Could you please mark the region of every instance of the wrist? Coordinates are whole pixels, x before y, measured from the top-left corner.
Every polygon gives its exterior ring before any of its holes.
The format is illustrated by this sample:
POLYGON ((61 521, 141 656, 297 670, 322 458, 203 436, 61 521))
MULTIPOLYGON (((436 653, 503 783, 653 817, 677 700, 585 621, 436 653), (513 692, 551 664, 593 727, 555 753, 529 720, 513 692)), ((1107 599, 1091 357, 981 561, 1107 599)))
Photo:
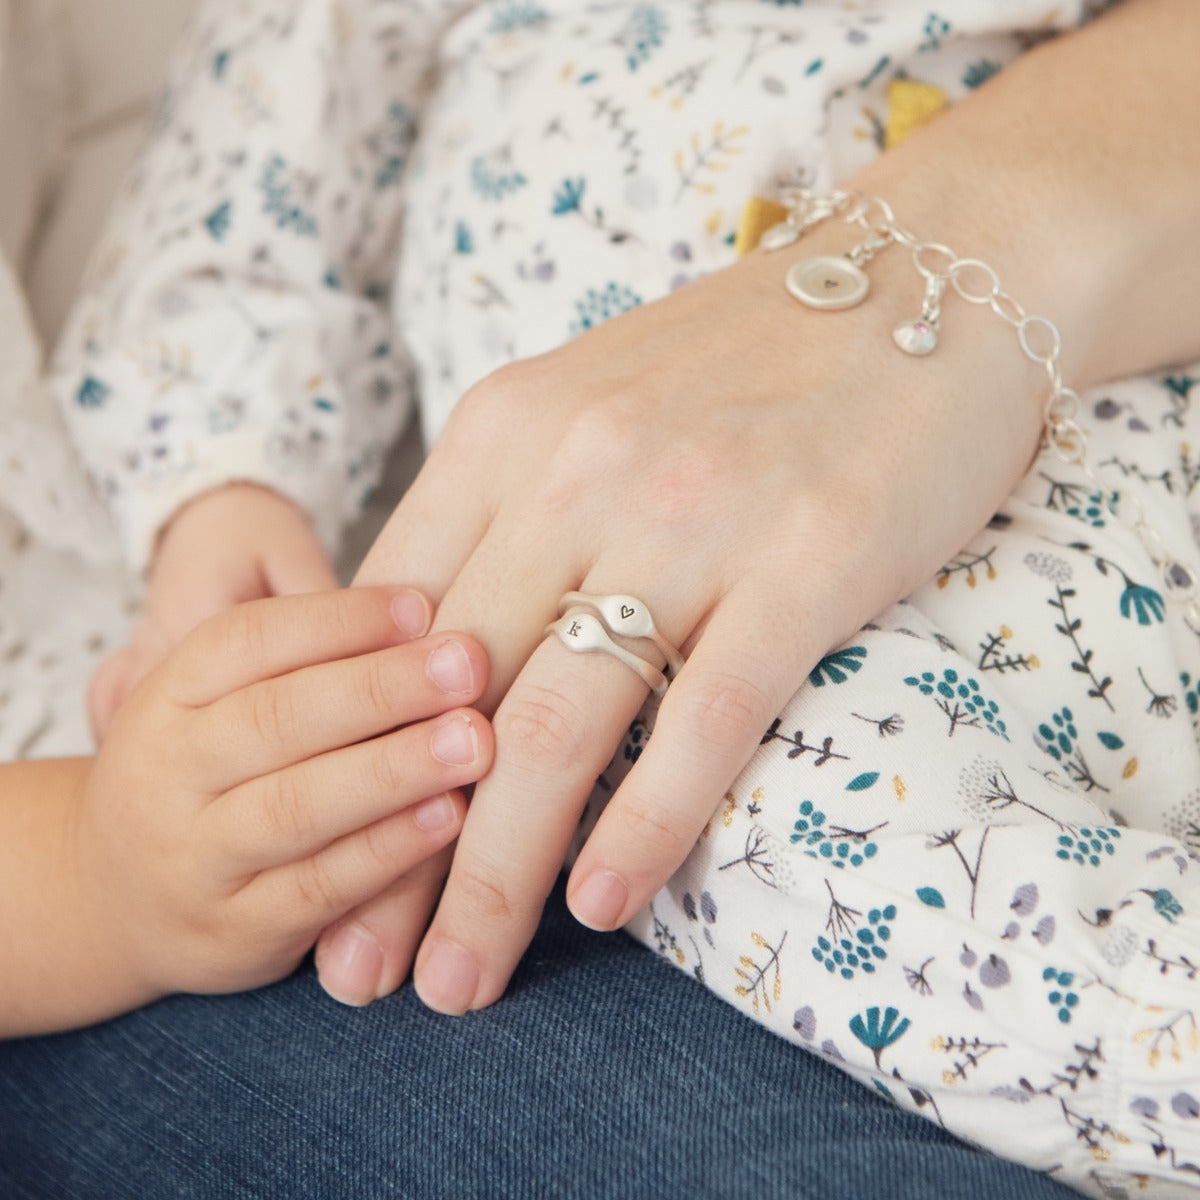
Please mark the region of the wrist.
POLYGON ((1188 28, 1200 32, 1200 8, 1177 0, 1131 0, 1085 28, 1042 45, 842 185, 881 196, 891 203, 900 221, 924 239, 946 242, 960 255, 982 258, 996 270, 1006 289, 1030 312, 1050 318, 1062 333, 1064 377, 1074 388, 1200 356, 1200 329, 1194 319, 1194 297, 1200 287, 1200 244, 1194 236, 1195 213, 1200 207, 1200 145, 1186 122, 1187 139, 1171 138, 1181 128, 1180 113, 1194 112, 1200 96, 1194 62, 1187 62, 1188 28), (1156 72, 1154 87, 1145 82, 1148 69, 1156 72))

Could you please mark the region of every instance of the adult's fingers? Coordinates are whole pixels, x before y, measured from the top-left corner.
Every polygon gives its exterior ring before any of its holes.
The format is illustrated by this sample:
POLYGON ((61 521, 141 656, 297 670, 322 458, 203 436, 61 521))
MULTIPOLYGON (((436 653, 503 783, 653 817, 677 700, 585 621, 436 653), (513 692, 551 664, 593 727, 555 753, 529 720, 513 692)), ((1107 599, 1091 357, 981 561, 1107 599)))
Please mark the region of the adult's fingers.
POLYGON ((348 1005, 363 1006, 396 990, 410 973, 416 953, 450 866, 452 847, 447 847, 401 876, 385 890, 345 916, 337 924, 324 931, 318 941, 315 958, 320 984, 333 998, 348 1005))
MULTIPOLYGON (((326 752, 476 700, 486 683, 488 666, 483 649, 469 637, 438 634, 406 644, 310 666, 249 685, 219 699, 192 716, 198 745, 205 747, 205 783, 215 792, 326 752)), ((448 724, 442 738, 449 738, 455 727, 448 724)))
POLYGON ((432 597, 438 605, 459 572, 485 534, 494 511, 494 501, 488 498, 502 464, 479 459, 481 455, 492 455, 503 440, 486 432, 500 405, 492 403, 493 385, 490 381, 461 398, 445 431, 432 447, 424 464, 366 555, 353 580, 355 586, 381 585, 403 580, 432 597))
POLYGON ((493 746, 490 724, 479 713, 457 708, 449 713, 358 744, 346 746, 260 777, 254 777, 222 795, 204 810, 201 825, 214 830, 232 874, 246 874, 309 857, 330 843, 433 795, 437 796, 474 781, 490 764, 493 746))
POLYGON ((828 630, 819 619, 805 624, 772 617, 780 606, 734 592, 719 604, 677 680, 672 684, 656 715, 653 733, 637 761, 610 800, 573 867, 567 893, 569 908, 582 923, 599 930, 617 929, 652 897, 686 858, 727 791, 760 743, 765 730, 825 648, 828 630))
POLYGON ((125 647, 106 657, 97 668, 88 684, 86 702, 90 729, 94 742, 99 746, 103 741, 113 718, 136 682, 143 672, 138 670, 138 654, 132 647, 125 647))
POLYGON ((199 708, 242 687, 318 663, 350 657, 422 636, 428 629, 434 612, 427 598, 409 587, 351 589, 247 602, 206 620, 186 638, 164 666, 169 693, 181 705, 199 708))
POLYGON ((554 638, 539 646, 500 704, 494 718, 497 752, 492 771, 477 787, 437 914, 418 954, 414 981, 423 1001, 438 1011, 458 1014, 498 999, 534 932, 588 793, 647 693, 646 685, 627 666, 601 653, 573 654, 554 638))

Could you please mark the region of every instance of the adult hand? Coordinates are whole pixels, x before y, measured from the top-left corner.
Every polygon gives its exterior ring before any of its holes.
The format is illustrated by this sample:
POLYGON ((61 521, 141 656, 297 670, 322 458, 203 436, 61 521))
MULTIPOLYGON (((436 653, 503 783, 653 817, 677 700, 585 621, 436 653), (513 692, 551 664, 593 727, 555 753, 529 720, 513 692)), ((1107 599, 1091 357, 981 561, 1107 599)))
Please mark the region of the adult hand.
MULTIPOLYGON (((478 785, 437 913, 416 958, 415 983, 426 1004, 449 1013, 480 1007, 498 999, 531 935, 589 791, 647 694, 639 675, 606 654, 574 654, 545 631, 566 591, 631 594, 646 602, 664 636, 685 649, 689 659, 661 705, 649 744, 612 799, 573 868, 567 898, 578 919, 595 928, 615 929, 649 899, 681 862, 768 725, 823 653, 930 575, 985 523, 1032 457, 1039 425, 1040 379, 1000 321, 962 305, 938 355, 918 361, 896 351, 890 330, 919 306, 919 281, 904 250, 889 250, 870 266, 876 295, 860 308, 834 314, 804 310, 781 284, 792 258, 847 249, 854 237, 829 225, 791 251, 760 255, 612 321, 547 355, 506 368, 469 393, 360 571, 360 583, 411 577, 440 600, 438 620, 473 631, 488 649, 494 671, 483 705, 493 712, 498 754, 491 774, 478 785)), ((406 966, 416 942, 411 925, 396 926, 386 894, 355 915, 406 966)))
MULTIPOLYGON (((492 739, 487 720, 469 708, 487 681, 487 658, 471 637, 443 634, 413 640, 414 614, 432 615, 424 596, 395 589, 353 589, 243 604, 206 621, 137 687, 117 715, 86 782, 70 826, 70 879, 107 978, 117 971, 112 1012, 172 991, 220 992, 258 986, 291 971, 324 928, 450 843, 461 826, 466 803, 459 788, 481 776, 491 761, 492 739)), ((373 966, 363 945, 348 974, 373 966)))
POLYGON ((137 683, 204 619, 244 601, 335 588, 338 582, 327 554, 318 541, 306 516, 294 503, 276 492, 254 484, 230 484, 199 495, 176 514, 159 537, 143 613, 128 645, 105 659, 93 676, 88 693, 89 718, 97 744, 102 741, 115 714, 137 683))

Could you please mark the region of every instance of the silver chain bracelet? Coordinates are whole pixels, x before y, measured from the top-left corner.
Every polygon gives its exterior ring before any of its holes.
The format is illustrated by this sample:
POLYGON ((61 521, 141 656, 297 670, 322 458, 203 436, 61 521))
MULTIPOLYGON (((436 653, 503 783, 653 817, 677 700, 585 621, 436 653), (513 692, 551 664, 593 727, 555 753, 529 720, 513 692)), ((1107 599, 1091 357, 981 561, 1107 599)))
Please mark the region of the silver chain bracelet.
POLYGON ((836 215, 865 233, 861 241, 842 255, 822 255, 797 261, 789 268, 785 280, 788 291, 806 306, 820 310, 840 310, 858 305, 867 297, 871 282, 862 267, 891 244, 910 250, 914 266, 926 283, 919 316, 896 325, 892 337, 899 349, 912 356, 926 356, 936 348, 947 285, 968 304, 984 305, 1014 329, 1023 354, 1044 369, 1050 386, 1043 410, 1042 453, 1052 453, 1063 462, 1078 468, 1102 496, 1109 512, 1135 533, 1159 573, 1166 595, 1182 607, 1186 625, 1200 636, 1200 573, 1171 553, 1137 498, 1105 487, 1089 457, 1087 434, 1078 422, 1082 402, 1078 394, 1064 383, 1061 370, 1061 335, 1049 318, 1029 314, 1002 286, 994 269, 978 258, 960 258, 944 243, 922 241, 898 224, 889 203, 880 198, 841 190, 821 194, 805 189, 790 189, 779 200, 789 210, 786 219, 764 231, 758 246, 767 253, 782 249, 825 220, 836 215))

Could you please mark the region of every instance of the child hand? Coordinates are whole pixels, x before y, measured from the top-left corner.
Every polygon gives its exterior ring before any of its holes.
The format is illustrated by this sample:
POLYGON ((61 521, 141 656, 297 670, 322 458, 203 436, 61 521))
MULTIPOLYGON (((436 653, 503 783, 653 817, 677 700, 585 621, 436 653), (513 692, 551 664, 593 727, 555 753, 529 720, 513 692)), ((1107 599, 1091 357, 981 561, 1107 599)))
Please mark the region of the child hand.
POLYGON ((175 991, 222 992, 254 987, 282 977, 296 966, 322 930, 451 843, 461 826, 466 804, 458 788, 481 777, 490 764, 493 744, 489 722, 469 708, 487 683, 488 663, 478 643, 464 635, 443 633, 408 642, 414 610, 433 615, 424 598, 408 590, 362 588, 249 603, 207 620, 136 688, 114 718, 78 805, 71 846, 96 958, 127 980, 109 1010, 117 1011, 175 991))
POLYGON ((97 743, 103 741, 114 715, 139 680, 158 664, 191 629, 208 617, 247 600, 335 588, 338 582, 327 554, 318 541, 305 514, 288 498, 261 486, 241 483, 227 485, 200 495, 177 513, 159 538, 143 614, 127 646, 107 658, 96 671, 88 690, 89 718, 97 743))

